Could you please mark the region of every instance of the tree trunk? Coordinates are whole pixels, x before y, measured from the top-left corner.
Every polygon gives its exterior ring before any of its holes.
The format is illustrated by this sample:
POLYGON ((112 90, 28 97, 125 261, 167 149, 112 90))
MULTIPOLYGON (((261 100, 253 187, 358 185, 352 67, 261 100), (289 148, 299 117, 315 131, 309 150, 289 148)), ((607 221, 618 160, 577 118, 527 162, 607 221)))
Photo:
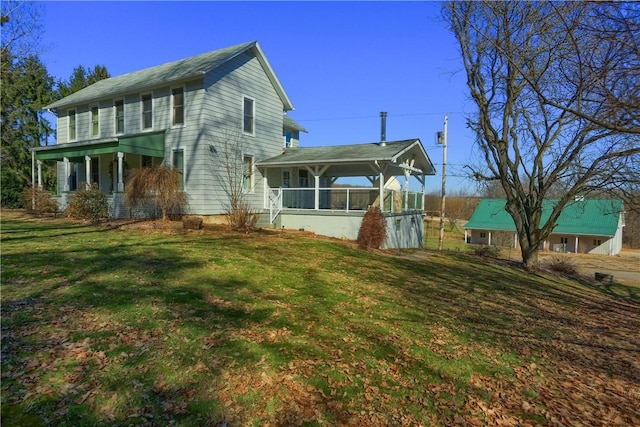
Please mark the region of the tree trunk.
POLYGON ((538 268, 539 254, 539 249, 538 245, 533 246, 527 243, 523 245, 523 243, 521 240, 521 250, 523 265, 529 270, 538 268))

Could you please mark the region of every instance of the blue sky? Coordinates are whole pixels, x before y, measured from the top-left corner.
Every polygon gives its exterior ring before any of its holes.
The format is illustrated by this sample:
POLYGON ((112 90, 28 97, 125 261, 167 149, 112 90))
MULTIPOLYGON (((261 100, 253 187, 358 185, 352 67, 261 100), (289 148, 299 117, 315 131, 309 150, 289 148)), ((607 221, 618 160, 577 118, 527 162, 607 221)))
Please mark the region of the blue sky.
POLYGON ((473 189, 473 184, 455 176, 462 174, 463 165, 470 162, 474 136, 465 126, 465 114, 474 111, 469 100, 455 39, 439 20, 440 4, 433 2, 168 2, 43 2, 43 59, 52 77, 67 80, 76 66, 91 67, 104 64, 113 76, 252 40, 258 41, 295 107, 289 115, 310 131, 302 136, 301 146, 318 146, 372 142, 380 140, 380 111, 387 111, 387 141, 419 137, 439 174, 427 179, 427 192, 439 190, 441 185, 442 148, 436 144, 435 133, 442 130, 445 114, 449 117, 449 140, 447 170, 448 194, 459 188, 473 189))

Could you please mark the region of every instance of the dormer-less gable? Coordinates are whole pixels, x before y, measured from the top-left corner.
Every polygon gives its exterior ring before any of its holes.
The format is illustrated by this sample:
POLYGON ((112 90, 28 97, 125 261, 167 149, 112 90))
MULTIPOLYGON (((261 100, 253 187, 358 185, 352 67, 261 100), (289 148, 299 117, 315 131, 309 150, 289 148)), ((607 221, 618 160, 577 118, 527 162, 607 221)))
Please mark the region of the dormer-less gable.
POLYGON ((240 55, 246 52, 255 56, 258 60, 272 85, 282 102, 284 111, 292 110, 293 106, 257 41, 253 41, 171 62, 145 69, 98 81, 90 86, 72 94, 45 107, 48 110, 53 110, 88 104, 101 99, 116 98, 130 93, 143 92, 162 85, 170 85, 198 78, 240 55))

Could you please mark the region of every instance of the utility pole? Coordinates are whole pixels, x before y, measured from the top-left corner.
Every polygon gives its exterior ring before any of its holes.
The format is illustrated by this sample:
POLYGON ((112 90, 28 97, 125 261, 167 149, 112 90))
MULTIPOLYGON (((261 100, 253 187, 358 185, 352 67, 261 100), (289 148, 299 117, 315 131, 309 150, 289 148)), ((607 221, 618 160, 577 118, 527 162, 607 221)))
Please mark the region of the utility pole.
POLYGON ((447 148, 447 138, 448 118, 445 114, 444 123, 444 127, 443 132, 438 132, 438 143, 443 145, 443 153, 442 176, 441 202, 440 221, 439 239, 438 250, 441 251, 443 250, 444 233, 445 209, 446 181, 447 148))

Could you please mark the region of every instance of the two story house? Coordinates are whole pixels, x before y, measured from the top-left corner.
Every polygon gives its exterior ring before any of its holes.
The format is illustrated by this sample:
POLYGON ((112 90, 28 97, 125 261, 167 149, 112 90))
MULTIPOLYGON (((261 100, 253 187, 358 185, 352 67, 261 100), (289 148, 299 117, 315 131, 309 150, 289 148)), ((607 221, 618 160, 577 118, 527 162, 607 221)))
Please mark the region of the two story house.
MULTIPOLYGON (((401 221, 418 228, 411 232, 411 238, 395 238, 390 241, 421 243, 421 225, 422 199, 408 193, 409 178, 416 177, 424 189, 425 176, 436 173, 419 140, 392 141, 350 146, 300 148, 300 133, 308 131, 285 114, 294 107, 258 43, 253 41, 99 81, 94 84, 45 107, 57 116, 57 145, 33 148, 35 162, 57 162, 58 180, 57 198, 64 208, 67 198, 84 182, 97 184, 110 200, 113 218, 145 215, 127 206, 123 192, 131 169, 163 164, 181 172, 181 186, 188 198, 187 215, 210 216, 223 215, 228 204, 227 169, 230 165, 240 174, 246 197, 255 210, 263 214, 263 223, 283 227, 311 229, 322 234, 355 239, 363 213, 369 205, 377 204, 395 216, 412 211, 412 221, 401 221), (372 188, 360 189, 358 201, 354 202, 355 189, 336 189, 331 185, 341 176, 367 176, 372 184, 372 188), (394 210, 391 196, 384 185, 396 175, 405 175, 404 207, 394 210), (335 227, 335 223, 343 223, 345 227, 335 227)), ((406 228, 395 218, 393 228, 399 230, 406 228)))

